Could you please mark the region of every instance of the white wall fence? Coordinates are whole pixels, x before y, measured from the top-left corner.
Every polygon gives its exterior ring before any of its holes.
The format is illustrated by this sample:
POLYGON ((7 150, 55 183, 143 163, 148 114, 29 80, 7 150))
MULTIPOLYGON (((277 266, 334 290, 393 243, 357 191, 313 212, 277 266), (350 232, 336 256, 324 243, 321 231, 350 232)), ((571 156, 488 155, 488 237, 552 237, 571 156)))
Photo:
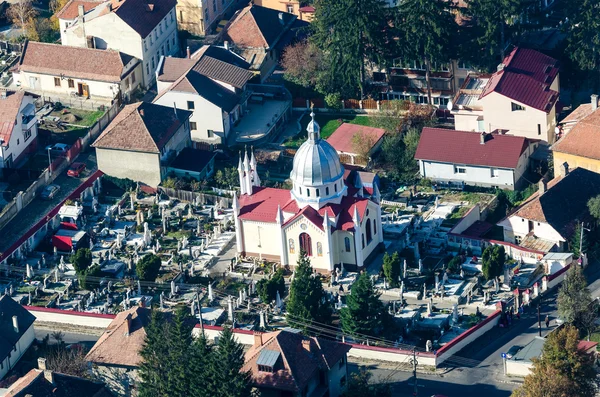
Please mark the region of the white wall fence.
POLYGON ((83 312, 70 311, 58 309, 30 306, 25 306, 23 307, 36 317, 36 322, 54 323, 65 324, 76 326, 96 328, 106 329, 111 322, 116 316, 111 314, 99 314, 83 312))

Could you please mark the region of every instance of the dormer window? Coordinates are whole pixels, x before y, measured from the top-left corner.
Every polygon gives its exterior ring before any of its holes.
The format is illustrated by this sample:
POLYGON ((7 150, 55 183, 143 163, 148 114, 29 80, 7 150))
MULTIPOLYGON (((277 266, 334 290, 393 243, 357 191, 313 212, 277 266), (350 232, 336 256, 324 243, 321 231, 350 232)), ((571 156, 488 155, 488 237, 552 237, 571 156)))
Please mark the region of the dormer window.
POLYGON ((258 370, 261 372, 266 372, 273 373, 273 367, 271 366, 262 365, 258 365, 258 370))

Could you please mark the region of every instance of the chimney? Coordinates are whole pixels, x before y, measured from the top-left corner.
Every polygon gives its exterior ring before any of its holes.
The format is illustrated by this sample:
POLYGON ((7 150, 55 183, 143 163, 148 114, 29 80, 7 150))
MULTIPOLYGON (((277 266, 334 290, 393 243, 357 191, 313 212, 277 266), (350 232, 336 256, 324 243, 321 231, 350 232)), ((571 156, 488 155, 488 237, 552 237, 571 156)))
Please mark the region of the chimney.
POLYGON ((592 110, 594 111, 598 109, 598 95, 594 94, 592 95, 591 96, 591 102, 592 110))
POLYGON ((78 15, 79 17, 83 17, 85 12, 84 10, 84 6, 82 5, 78 5, 78 15))
POLYGON ((480 144, 483 145, 485 144, 486 138, 486 134, 484 130, 482 133, 481 131, 480 138, 480 144))
POLYGON ((302 346, 306 351, 311 352, 311 343, 310 339, 303 339, 302 342, 302 346))
POLYGON ((229 43, 228 41, 224 41, 224 48, 227 50, 229 50, 229 43))
POLYGON ((258 332, 255 332, 254 335, 254 347, 258 347, 263 345, 262 333, 258 332))
POLYGON ((142 108, 143 109, 139 109, 139 113, 142 118, 144 118, 145 114, 144 113, 144 109, 142 108))
POLYGON ((46 359, 41 357, 39 357, 38 360, 38 369, 42 370, 46 370, 47 369, 46 364, 46 359))
POLYGON ((13 326, 15 333, 19 334, 19 329, 18 318, 17 316, 13 316, 12 319, 13 326))
POLYGON ((539 189, 539 197, 547 191, 547 183, 543 177, 538 183, 539 189))
POLYGON ((569 172, 569 166, 567 162, 565 162, 559 166, 559 174, 561 177, 565 177, 569 172))
POLYGON ((188 59, 192 58, 191 57, 191 53, 190 48, 188 45, 186 48, 186 54, 188 59))
POLYGON ((506 66, 502 63, 500 63, 497 67, 497 72, 501 72, 505 67, 506 66))
POLYGON ((50 370, 45 370, 43 371, 44 375, 44 378, 50 383, 54 385, 54 383, 53 372, 50 370))
POLYGON ((132 317, 131 313, 129 313, 126 318, 126 336, 129 336, 131 332, 132 328, 132 317))

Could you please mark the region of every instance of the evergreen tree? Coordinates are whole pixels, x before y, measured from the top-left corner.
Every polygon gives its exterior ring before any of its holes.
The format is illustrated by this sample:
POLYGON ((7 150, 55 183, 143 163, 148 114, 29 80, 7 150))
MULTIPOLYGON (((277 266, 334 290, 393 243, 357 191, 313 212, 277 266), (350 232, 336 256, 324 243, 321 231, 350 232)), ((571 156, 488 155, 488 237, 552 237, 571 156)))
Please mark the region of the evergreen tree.
POLYGON ((139 385, 139 397, 160 397, 169 395, 167 378, 169 359, 169 348, 167 342, 167 325, 164 314, 156 310, 152 312, 151 320, 146 328, 146 335, 144 344, 140 352, 142 359, 139 369, 140 384, 139 385))
POLYGON ((592 299, 587 282, 580 266, 572 265, 566 277, 559 290, 557 301, 559 315, 568 323, 574 325, 584 333, 588 333, 593 329, 597 314, 597 306, 596 301, 592 299))
POLYGON ((189 370, 191 375, 189 381, 189 397, 211 397, 216 395, 216 383, 212 379, 212 374, 211 370, 214 366, 213 361, 215 359, 212 345, 209 345, 205 336, 203 333, 193 341, 190 351, 189 370))
POLYGON ((250 373, 241 371, 244 361, 244 350, 242 345, 235 340, 233 332, 230 327, 225 327, 219 337, 218 343, 213 356, 211 371, 212 385, 214 391, 213 396, 220 396, 243 397, 248 396, 250 392, 250 387, 249 383, 250 377, 250 373))
POLYGON ((387 9, 383 0, 315 0, 314 5, 316 10, 314 19, 311 24, 312 33, 311 42, 325 54, 329 68, 327 72, 327 79, 335 85, 335 90, 344 96, 353 96, 358 88, 363 98, 365 94, 365 62, 372 61, 378 62, 382 59, 386 49, 386 39, 385 34, 388 26, 387 9))
POLYGON ((193 322, 186 307, 178 307, 173 315, 168 327, 167 338, 167 343, 169 346, 169 352, 167 365, 169 369, 167 374, 167 386, 171 396, 176 397, 187 397, 190 387, 189 379, 197 375, 190 373, 188 366, 190 362, 190 347, 192 344, 192 338, 193 322))
POLYGON ((484 251, 482 255, 482 271, 484 276, 488 281, 500 276, 503 273, 506 256, 504 247, 500 245, 493 245, 487 247, 484 251))
POLYGON ((136 273, 139 279, 145 281, 155 281, 155 280, 159 273, 161 265, 161 259, 156 255, 152 254, 148 254, 143 257, 139 261, 136 266, 136 273))
POLYGON ((277 291, 279 291, 281 297, 283 297, 285 290, 285 281, 283 273, 283 269, 279 268, 270 279, 260 279, 256 285, 256 289, 259 296, 263 302, 268 303, 272 301, 276 298, 277 291))
POLYGON ((375 336, 381 333, 387 314, 382 302, 379 298, 380 294, 375 291, 372 281, 366 272, 363 272, 352 286, 351 293, 346 298, 346 306, 340 312, 341 325, 343 332, 352 335, 362 334, 365 335, 375 336))
POLYGON ((394 287, 398 285, 398 279, 401 273, 400 266, 401 268, 400 259, 398 252, 394 252, 391 256, 386 252, 383 258, 383 271, 386 279, 390 286, 394 287))
POLYGON ((290 326, 302 329, 307 330, 306 324, 314 321, 321 323, 329 324, 331 320, 332 309, 319 277, 315 277, 312 272, 310 261, 304 250, 301 250, 296 269, 294 278, 290 286, 289 297, 286 305, 286 309, 288 314, 287 321, 290 326))
POLYGON ((565 52, 577 65, 582 70, 595 72, 597 78, 600 68, 600 20, 598 17, 598 11, 600 8, 600 0, 571 0, 565 3, 567 6, 569 22, 564 24, 563 26, 567 33, 567 48, 565 52))
POLYGON ((72 256, 71 254, 70 260, 77 274, 81 274, 82 273, 91 266, 92 262, 92 254, 90 249, 86 248, 79 248, 72 256))

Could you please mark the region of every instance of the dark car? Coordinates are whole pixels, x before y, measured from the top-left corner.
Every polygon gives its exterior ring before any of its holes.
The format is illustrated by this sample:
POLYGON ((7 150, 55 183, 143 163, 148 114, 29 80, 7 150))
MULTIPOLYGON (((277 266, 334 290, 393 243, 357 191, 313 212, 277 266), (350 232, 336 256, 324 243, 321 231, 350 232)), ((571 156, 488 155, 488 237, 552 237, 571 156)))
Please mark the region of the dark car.
POLYGON ((508 350, 506 354, 506 358, 509 359, 514 358, 512 357, 518 353, 518 352, 522 347, 523 346, 515 345, 508 350))
POLYGON ((68 176, 75 177, 79 177, 86 167, 85 163, 78 162, 74 162, 70 167, 67 173, 68 176))
POLYGON ((45 200, 51 200, 57 194, 60 189, 60 186, 55 184, 51 184, 51 185, 46 186, 43 190, 40 195, 40 199, 41 198, 45 200))

